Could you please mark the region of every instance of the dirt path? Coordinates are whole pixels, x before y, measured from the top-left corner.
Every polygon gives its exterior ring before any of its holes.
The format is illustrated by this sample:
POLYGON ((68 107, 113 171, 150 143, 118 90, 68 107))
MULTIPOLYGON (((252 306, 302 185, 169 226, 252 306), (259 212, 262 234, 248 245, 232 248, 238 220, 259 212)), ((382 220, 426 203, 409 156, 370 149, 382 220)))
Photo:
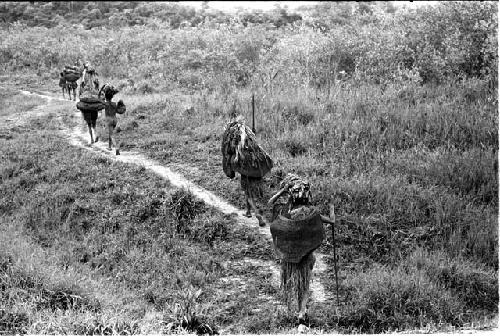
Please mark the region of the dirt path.
MULTIPOLYGON (((248 226, 258 230, 262 237, 272 243, 272 238, 270 232, 269 227, 260 228, 255 218, 248 218, 244 216, 244 210, 239 209, 207 190, 193 183, 180 174, 173 171, 168 167, 162 165, 150 159, 139 153, 126 151, 117 156, 112 152, 108 151, 106 143, 102 142, 98 142, 91 146, 87 145, 89 141, 89 134, 81 130, 83 122, 79 113, 73 113, 77 125, 72 129, 64 129, 61 132, 68 140, 72 145, 103 155, 113 160, 145 167, 168 181, 175 187, 188 189, 193 195, 202 200, 207 204, 216 208, 226 214, 237 214, 237 224, 248 226)), ((41 115, 46 112, 48 107, 52 105, 66 106, 75 110, 75 102, 68 100, 47 95, 22 91, 21 92, 26 95, 35 95, 47 99, 46 104, 34 109, 28 113, 20 114, 12 120, 15 124, 23 122, 32 117, 41 115)), ((323 285, 319 282, 319 275, 327 270, 322 254, 316 253, 316 264, 314 268, 313 279, 311 286, 312 294, 312 300, 315 302, 325 302, 328 298, 323 285)), ((261 260, 246 258, 245 262, 249 264, 271 269, 273 276, 273 282, 276 287, 279 283, 279 269, 273 264, 265 262, 261 260)))

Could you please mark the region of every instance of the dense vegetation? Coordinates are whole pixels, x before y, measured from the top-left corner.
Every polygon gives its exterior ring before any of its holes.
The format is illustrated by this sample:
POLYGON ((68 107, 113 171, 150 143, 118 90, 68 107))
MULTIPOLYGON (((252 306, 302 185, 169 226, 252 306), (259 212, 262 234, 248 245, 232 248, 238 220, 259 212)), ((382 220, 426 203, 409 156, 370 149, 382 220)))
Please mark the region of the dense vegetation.
MULTIPOLYGON (((238 185, 222 174, 219 147, 222 126, 237 112, 249 117, 252 93, 256 99, 258 137, 278 165, 268 178, 266 197, 275 189, 280 171, 294 171, 311 179, 315 203, 326 212, 331 201, 337 208, 342 307, 337 311, 333 305, 313 305, 312 324, 318 328, 348 332, 377 332, 418 328, 475 327, 498 316, 498 89, 497 2, 465 2, 444 2, 415 9, 384 2, 321 2, 292 12, 279 7, 269 12, 239 10, 234 16, 211 9, 208 1, 200 11, 176 3, 98 2, 1 3, 3 24, 0 40, 1 74, 56 90, 58 73, 63 65, 90 60, 104 79, 117 85, 130 110, 119 120, 124 150, 138 150, 165 164, 172 165, 199 184, 242 206, 238 185), (187 162, 198 169, 185 168, 187 162)), ((44 163, 12 154, 36 145, 34 137, 20 145, 17 138, 1 140, 4 157, 2 186, 6 187, 0 210, 15 219, 35 244, 52 251, 68 265, 83 267, 102 277, 121 274, 116 286, 125 286, 163 313, 177 298, 166 293, 175 280, 159 276, 154 260, 169 254, 149 255, 143 244, 165 248, 168 239, 178 238, 172 195, 155 195, 155 185, 147 185, 148 195, 98 181, 92 193, 69 178, 78 168, 74 156, 52 153, 49 139, 41 144, 52 160, 66 163, 70 173, 52 172, 44 163), (42 211, 36 201, 27 204, 24 218, 14 217, 22 204, 23 186, 33 187, 59 175, 62 180, 43 195, 52 195, 54 211, 42 211), (58 233, 51 220, 68 210, 71 202, 81 208, 70 223, 87 227, 71 235, 58 233), (94 192, 113 203, 126 222, 120 225, 112 212, 103 217, 87 211, 85 204, 95 203, 94 192), (138 257, 150 261, 144 280, 133 277, 138 257), (80 203, 59 200, 57 190, 67 188, 80 203), (149 277, 167 289, 156 292, 147 282, 149 277), (113 243, 95 240, 101 233, 113 243), (133 227, 135 231, 130 245, 125 244, 133 227), (129 198, 139 205, 125 205, 129 198)), ((291 324, 281 313, 272 314, 272 304, 253 314, 233 302, 220 300, 227 310, 208 305, 210 296, 202 297, 197 314, 235 332, 279 332, 291 324)), ((207 242, 230 238, 228 219, 201 212, 203 229, 195 228, 187 238, 199 245, 185 253, 190 257, 213 249, 214 258, 226 258, 236 251, 216 249, 207 242)), ((4 319, 26 325, 37 319, 36 308, 0 305, 4 319)), ((185 270, 184 285, 211 291, 222 271, 213 267, 202 281, 185 270)), ((23 288, 24 273, 15 273, 7 251, 0 251, 0 271, 10 276, 9 289, 23 288)), ((14 111, 5 94, 2 115, 14 111)), ((333 294, 332 270, 323 280, 333 294)), ((330 256, 332 246, 329 238, 321 250, 330 256)), ((131 180, 136 172, 144 180, 144 172, 127 171, 125 178, 131 180)), ((251 252, 269 259, 267 248, 251 252)), ((90 298, 83 309, 96 310, 90 298)), ((195 267, 206 270, 208 266, 201 261, 195 267)))

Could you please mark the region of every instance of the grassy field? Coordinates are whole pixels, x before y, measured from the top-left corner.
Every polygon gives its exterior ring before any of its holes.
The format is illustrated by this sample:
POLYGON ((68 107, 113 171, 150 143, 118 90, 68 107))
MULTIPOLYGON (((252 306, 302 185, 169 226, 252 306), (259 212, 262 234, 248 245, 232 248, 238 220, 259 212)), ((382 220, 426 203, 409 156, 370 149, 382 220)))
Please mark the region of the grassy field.
MULTIPOLYGON (((339 252, 341 307, 336 307, 334 301, 310 306, 311 325, 317 332, 381 332, 409 330, 448 331, 464 327, 477 329, 497 326, 498 312, 498 131, 497 98, 487 94, 482 81, 469 81, 456 85, 421 87, 338 86, 329 95, 314 91, 289 92, 285 88, 268 96, 264 90, 256 91, 256 134, 277 164, 267 179, 264 201, 276 190, 282 172, 296 172, 311 179, 314 201, 326 214, 329 202, 333 202, 337 212, 337 244, 339 252)), ((2 331, 37 333, 162 333, 186 316, 194 327, 197 319, 230 333, 279 333, 291 331, 295 322, 287 313, 270 281, 271 272, 239 263, 245 256, 273 262, 272 247, 263 243, 254 230, 237 226, 234 220, 196 202, 188 192, 175 190, 164 181, 143 169, 113 161, 70 146, 53 130, 73 126, 72 110, 53 108, 47 117, 10 129, 0 138, 2 190, 0 197, 1 224, 0 265, 1 284, 0 317, 2 331)), ((225 122, 239 112, 250 120, 250 91, 243 89, 225 93, 171 91, 141 95, 124 85, 115 100, 124 99, 128 112, 119 118, 121 148, 140 152, 184 174, 190 180, 243 208, 239 181, 226 178, 221 169, 220 139, 225 122)), ((56 82, 27 83, 18 78, 0 92, 4 115, 15 113, 9 106, 18 106, 17 113, 26 113, 41 101, 14 94, 18 88, 32 89, 60 96, 56 82)), ((322 280, 331 293, 335 293, 331 235, 322 247, 330 267, 322 280)))
MULTIPOLYGON (((2 288, 0 312, 1 330, 8 333, 61 333, 86 334, 115 332, 151 333, 168 332, 169 323, 179 322, 186 316, 194 327, 197 320, 235 332, 247 330, 247 320, 275 309, 265 294, 272 296, 276 293, 269 283, 270 271, 263 269, 249 269, 230 266, 242 258, 255 256, 272 261, 271 246, 263 245, 257 233, 235 225, 233 218, 222 215, 200 204, 186 191, 172 189, 165 181, 141 168, 117 163, 72 147, 51 131, 59 127, 57 119, 50 125, 45 122, 51 117, 75 112, 59 108, 49 112, 49 116, 10 130, 11 138, 1 139, 2 171, 0 267, 2 288), (245 293, 233 278, 245 278, 245 293)), ((8 98, 15 101, 27 99, 19 94, 8 98)), ((277 325, 276 330, 287 326, 277 325)))
MULTIPOLYGON (((338 316, 330 312, 315 312, 320 321, 327 321, 329 327, 361 332, 378 332, 429 327, 476 325, 498 315, 498 180, 497 175, 498 121, 496 97, 489 96, 482 81, 470 81, 457 85, 443 85, 436 87, 389 87, 384 90, 376 86, 338 88, 328 98, 313 92, 280 92, 266 98, 263 92, 257 94, 257 134, 277 164, 267 181, 264 201, 276 190, 280 173, 293 171, 309 178, 312 183, 315 203, 327 213, 328 203, 334 202, 339 220, 338 235, 340 250, 342 312, 338 316)), ((226 96, 219 94, 194 94, 190 105, 175 95, 122 96, 132 109, 120 123, 125 131, 122 137, 126 148, 143 151, 164 164, 178 164, 178 169, 201 185, 244 207, 237 182, 227 179, 220 168, 219 143, 224 124, 234 113, 242 113, 250 120, 250 91, 241 90, 226 96)), ((324 280, 334 293, 332 266, 324 280)), ((321 249, 326 254, 331 256, 331 239, 321 249)))

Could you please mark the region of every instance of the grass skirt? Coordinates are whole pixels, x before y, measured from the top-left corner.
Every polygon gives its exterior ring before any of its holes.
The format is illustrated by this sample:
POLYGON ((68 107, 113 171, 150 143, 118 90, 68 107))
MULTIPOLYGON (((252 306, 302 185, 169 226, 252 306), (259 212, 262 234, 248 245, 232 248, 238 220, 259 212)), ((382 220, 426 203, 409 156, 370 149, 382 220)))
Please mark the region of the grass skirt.
POLYGON ((303 257, 299 263, 294 263, 283 261, 281 263, 281 288, 283 297, 290 311, 295 301, 297 306, 301 302, 304 296, 309 290, 310 281, 311 281, 313 267, 315 262, 315 258, 312 252, 303 257))

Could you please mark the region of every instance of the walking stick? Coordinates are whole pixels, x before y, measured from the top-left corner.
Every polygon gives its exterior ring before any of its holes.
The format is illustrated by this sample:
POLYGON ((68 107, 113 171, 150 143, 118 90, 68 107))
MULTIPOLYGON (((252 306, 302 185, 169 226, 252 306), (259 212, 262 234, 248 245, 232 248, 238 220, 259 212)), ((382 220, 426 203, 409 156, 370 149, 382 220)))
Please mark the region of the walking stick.
POLYGON ((336 291, 337 305, 340 306, 339 301, 339 293, 338 278, 337 257, 336 253, 335 234, 335 230, 334 226, 336 221, 334 206, 335 205, 331 204, 330 209, 330 217, 332 220, 332 226, 331 224, 332 232, 333 247, 334 259, 335 280, 336 284, 336 291))
POLYGON ((255 109, 254 94, 252 94, 252 130, 254 134, 256 134, 255 123, 255 109))

